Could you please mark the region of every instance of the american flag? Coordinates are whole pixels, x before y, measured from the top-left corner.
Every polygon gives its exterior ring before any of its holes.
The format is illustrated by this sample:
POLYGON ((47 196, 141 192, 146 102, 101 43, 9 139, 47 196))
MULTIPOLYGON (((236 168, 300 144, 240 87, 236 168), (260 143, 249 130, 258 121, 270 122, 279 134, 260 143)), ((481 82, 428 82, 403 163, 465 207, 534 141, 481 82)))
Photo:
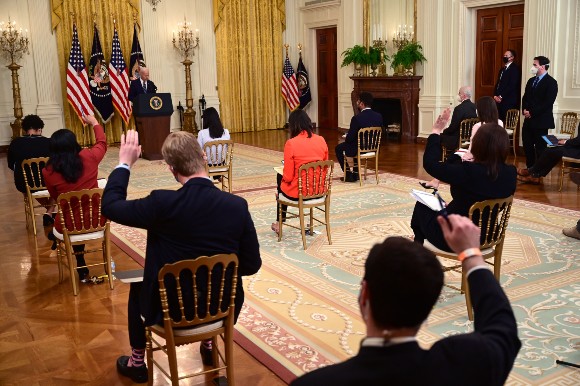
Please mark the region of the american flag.
POLYGON ((84 58, 82 54, 76 25, 73 25, 73 35, 72 44, 69 56, 69 60, 67 70, 67 99, 82 122, 82 115, 94 115, 93 106, 89 92, 88 76, 86 70, 84 58))
POLYGON ((295 74, 290 62, 288 56, 286 56, 282 78, 282 84, 281 91, 290 111, 295 110, 300 104, 298 88, 295 74))
POLYGON ((112 45, 112 56, 109 65, 109 73, 111 89, 111 93, 113 98, 113 104, 123 119, 127 125, 132 112, 132 108, 128 100, 129 82, 128 74, 125 61, 122 54, 117 31, 115 27, 112 45))

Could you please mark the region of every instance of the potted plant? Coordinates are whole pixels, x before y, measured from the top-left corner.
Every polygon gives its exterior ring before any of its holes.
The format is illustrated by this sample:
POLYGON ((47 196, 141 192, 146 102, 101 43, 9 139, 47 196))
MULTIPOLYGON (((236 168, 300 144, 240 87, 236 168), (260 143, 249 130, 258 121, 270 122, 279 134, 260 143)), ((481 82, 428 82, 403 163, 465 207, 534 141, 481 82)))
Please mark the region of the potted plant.
POLYGON ((385 63, 390 60, 390 59, 386 53, 386 46, 380 47, 370 47, 368 54, 368 63, 372 69, 371 74, 373 76, 377 76, 376 69, 380 66, 386 67, 385 63))
POLYGON ((342 52, 343 59, 341 67, 344 67, 354 63, 355 66, 356 76, 362 76, 362 65, 369 64, 369 55, 365 47, 360 45, 356 45, 342 52))
POLYGON ((413 66, 417 62, 422 63, 427 60, 424 56, 422 52, 422 46, 417 42, 412 42, 400 48, 398 52, 393 55, 391 66, 395 71, 395 75, 403 75, 412 76, 414 72, 413 66), (402 68, 402 71, 398 71, 397 68, 402 68))

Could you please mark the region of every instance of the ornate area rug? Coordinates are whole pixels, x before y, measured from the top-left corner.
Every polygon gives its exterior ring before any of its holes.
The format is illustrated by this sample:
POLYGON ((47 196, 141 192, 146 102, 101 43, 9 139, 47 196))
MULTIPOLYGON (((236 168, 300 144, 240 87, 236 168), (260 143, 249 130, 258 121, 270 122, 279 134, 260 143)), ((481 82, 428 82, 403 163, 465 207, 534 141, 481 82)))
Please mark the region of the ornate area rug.
MULTIPOLYGON (((325 231, 321 228, 321 234, 307 237, 308 249, 304 252, 299 232, 285 226, 283 240, 279 242, 269 226, 275 218, 275 173, 271 167, 280 165, 282 153, 237 144, 234 153, 234 192, 247 199, 258 233, 264 267, 256 275, 245 278, 246 302, 236 326, 236 341, 286 381, 313 369, 340 361, 356 354, 366 332, 358 311, 357 296, 367 254, 372 245, 391 235, 412 236, 409 223, 414 203, 408 192, 418 186, 418 180, 382 172, 378 186, 372 174, 363 186, 333 181, 331 205, 331 228, 332 246, 328 243, 325 231)), ((523 345, 507 383, 511 385, 580 384, 580 371, 555 364, 556 359, 580 364, 580 242, 562 235, 561 228, 573 225, 580 217, 580 212, 515 199, 512 211, 503 256, 501 282, 514 308, 523 345)), ((467 320, 464 296, 444 286, 443 294, 418 336, 421 346, 428 347, 442 337, 472 331, 474 325, 467 320)), ((178 188, 162 161, 149 162, 140 160, 132 170, 130 196, 139 198, 155 188, 178 188)), ((113 224, 114 242, 142 263, 145 249, 145 232, 113 224)), ((115 150, 111 149, 102 165, 102 173, 106 176, 117 163, 115 150)), ((446 281, 460 283, 459 275, 446 274, 446 281)), ((444 186, 441 195, 451 197, 444 186)))

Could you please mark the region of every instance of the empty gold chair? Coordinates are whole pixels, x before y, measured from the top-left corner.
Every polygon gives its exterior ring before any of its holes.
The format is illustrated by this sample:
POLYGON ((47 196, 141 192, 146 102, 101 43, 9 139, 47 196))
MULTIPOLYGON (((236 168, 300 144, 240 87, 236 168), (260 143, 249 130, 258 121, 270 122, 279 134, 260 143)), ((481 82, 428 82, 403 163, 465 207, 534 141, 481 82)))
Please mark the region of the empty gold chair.
POLYGON ((294 200, 287 197, 280 193, 277 200, 279 208, 279 224, 278 241, 281 241, 282 237, 283 227, 286 226, 301 230, 303 247, 306 251, 306 228, 304 216, 309 215, 309 234, 313 234, 315 222, 326 227, 326 231, 329 244, 332 244, 331 240, 330 223, 329 218, 331 185, 334 162, 329 160, 308 163, 300 166, 298 173, 298 200, 294 200), (298 208, 298 213, 292 213, 287 210, 283 211, 282 205, 298 208), (314 217, 314 208, 324 213, 324 220, 314 217), (300 227, 288 223, 288 220, 298 218, 300 222, 300 227), (282 221, 284 212, 286 215, 286 222, 282 221), (306 209, 309 209, 309 214, 304 214, 306 209))
POLYGON ((227 186, 228 192, 232 193, 232 172, 233 150, 234 142, 231 140, 216 140, 204 144, 204 151, 207 157, 208 171, 210 178, 214 176, 220 176, 221 180, 222 190, 225 190, 225 178, 228 182, 227 186))
MULTIPOLYGON (((504 199, 497 199, 481 201, 472 205, 469 212, 469 218, 481 228, 483 242, 480 247, 483 257, 487 263, 494 267, 494 276, 499 282, 501 269, 501 260, 506 232, 510 215, 513 198, 513 195, 504 199), (493 262, 486 261, 493 257, 493 262), (492 219, 490 222, 490 215, 492 219)), ((446 284, 449 287, 459 291, 465 294, 467 310, 469 320, 473 320, 473 312, 466 275, 462 270, 462 265, 458 262, 458 264, 443 268, 445 272, 450 271, 462 272, 461 288, 446 284)), ((458 254, 441 250, 437 248, 426 240, 423 245, 438 256, 448 259, 458 261, 458 254)))
POLYGON ((569 135, 567 139, 572 138, 575 134, 579 119, 577 113, 573 112, 567 112, 562 115, 560 130, 560 134, 564 134, 569 135))
POLYGON ((76 266, 76 261, 73 245, 85 244, 84 255, 96 252, 102 252, 103 262, 84 265, 86 267, 103 266, 108 278, 110 288, 113 289, 113 278, 111 272, 110 237, 110 221, 101 214, 101 200, 104 189, 94 188, 60 194, 57 200, 59 215, 63 233, 59 233, 55 228, 53 232, 57 241, 57 254, 59 273, 59 282, 63 282, 63 265, 68 265, 72 287, 74 296, 78 295, 78 286, 75 274, 76 268, 83 268, 76 266), (88 244, 100 241, 100 248, 88 249, 88 244), (63 261, 66 256, 66 262, 63 261))
POLYGON ((514 157, 517 157, 517 147, 519 139, 518 127, 520 115, 520 111, 517 109, 509 109, 506 113, 506 122, 503 124, 510 139, 510 143, 513 149, 514 157))
POLYGON ((164 323, 146 327, 146 344, 149 385, 153 384, 153 367, 155 366, 170 379, 172 385, 179 385, 179 380, 203 374, 216 373, 220 370, 226 369, 228 385, 235 385, 233 362, 233 334, 235 299, 238 274, 238 257, 234 254, 222 254, 209 257, 205 256, 165 265, 158 274, 159 287, 164 323), (193 374, 179 376, 177 362, 176 347, 201 341, 212 338, 214 368, 193 374), (168 356, 169 372, 154 358, 154 351, 162 351, 168 356), (221 337, 225 349, 223 353, 219 350, 217 336, 221 337), (157 336, 163 339, 163 342, 156 340, 157 336))
MULTIPOLYGON (((567 112, 562 115, 560 130, 560 134, 564 134, 568 135, 568 139, 574 137, 576 129, 578 126, 579 119, 577 114, 573 112, 567 112)), ((561 164, 559 179, 559 187, 558 191, 561 191, 563 187, 564 175, 574 171, 580 171, 580 159, 571 157, 562 157, 561 164)), ((580 186, 577 188, 580 189, 580 186)))
POLYGON ((24 202, 27 230, 31 225, 35 236, 37 233, 35 217, 37 215, 42 215, 45 213, 35 213, 35 208, 46 208, 50 199, 50 195, 44 183, 42 175, 42 170, 46 165, 48 161, 48 157, 40 157, 23 160, 21 165, 26 189, 26 193, 24 193, 24 202), (35 201, 45 202, 44 204, 40 203, 36 206, 35 201))
POLYGON ((382 132, 382 127, 367 127, 359 130, 357 140, 358 146, 356 157, 348 157, 344 153, 344 163, 345 177, 347 170, 347 159, 353 159, 353 167, 358 167, 358 177, 360 186, 362 186, 361 169, 361 162, 364 161, 364 178, 366 181, 367 167, 367 161, 373 157, 375 160, 375 175, 377 184, 379 183, 378 170, 378 165, 380 145, 382 132))

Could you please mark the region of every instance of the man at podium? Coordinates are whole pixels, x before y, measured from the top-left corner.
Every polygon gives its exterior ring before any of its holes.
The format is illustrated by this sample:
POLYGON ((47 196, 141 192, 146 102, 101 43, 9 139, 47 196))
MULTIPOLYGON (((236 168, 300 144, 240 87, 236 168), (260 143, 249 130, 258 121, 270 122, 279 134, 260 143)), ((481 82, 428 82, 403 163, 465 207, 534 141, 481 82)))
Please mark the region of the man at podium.
POLYGON ((146 67, 142 67, 140 71, 140 78, 131 81, 130 86, 128 97, 129 101, 133 101, 134 98, 140 94, 155 93, 157 92, 157 88, 153 82, 149 78, 149 69, 146 67))

